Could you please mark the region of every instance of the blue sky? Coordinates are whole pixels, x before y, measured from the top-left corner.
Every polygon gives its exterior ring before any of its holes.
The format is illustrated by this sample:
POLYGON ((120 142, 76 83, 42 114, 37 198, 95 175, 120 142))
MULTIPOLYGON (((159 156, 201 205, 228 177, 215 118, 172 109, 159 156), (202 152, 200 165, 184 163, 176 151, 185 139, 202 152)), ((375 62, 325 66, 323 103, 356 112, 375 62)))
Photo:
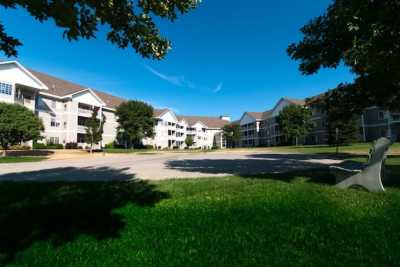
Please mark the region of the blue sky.
POLYGON ((150 102, 154 107, 170 107, 181 114, 192 115, 208 115, 215 116, 226 114, 238 119, 244 111, 261 111, 271 108, 281 96, 302 98, 314 95, 334 87, 341 82, 353 80, 353 76, 346 68, 342 67, 335 70, 324 70, 313 76, 303 76, 298 70, 298 64, 290 59, 285 51, 289 44, 301 38, 299 28, 312 18, 322 13, 331 2, 330 0, 282 0, 278 1, 252 0, 241 1, 223 0, 203 0, 199 7, 172 23, 161 21, 159 26, 166 37, 173 41, 173 48, 164 61, 144 60, 132 50, 121 50, 106 41, 102 30, 96 40, 82 40, 70 43, 62 38, 62 30, 55 27, 52 21, 41 24, 33 19, 23 10, 1 10, 1 20, 5 25, 7 32, 20 39, 24 45, 20 47, 18 60, 28 67, 76 82, 86 86, 131 99, 138 99, 150 102))

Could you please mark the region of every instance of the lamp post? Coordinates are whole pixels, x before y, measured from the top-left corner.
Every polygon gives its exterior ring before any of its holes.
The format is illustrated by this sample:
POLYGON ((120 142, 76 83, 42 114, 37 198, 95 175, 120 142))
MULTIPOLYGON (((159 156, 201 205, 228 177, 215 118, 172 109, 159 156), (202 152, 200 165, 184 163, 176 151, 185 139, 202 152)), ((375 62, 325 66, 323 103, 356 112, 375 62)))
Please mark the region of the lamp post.
POLYGON ((335 129, 335 133, 336 149, 336 155, 340 154, 339 153, 339 129, 337 126, 335 129))

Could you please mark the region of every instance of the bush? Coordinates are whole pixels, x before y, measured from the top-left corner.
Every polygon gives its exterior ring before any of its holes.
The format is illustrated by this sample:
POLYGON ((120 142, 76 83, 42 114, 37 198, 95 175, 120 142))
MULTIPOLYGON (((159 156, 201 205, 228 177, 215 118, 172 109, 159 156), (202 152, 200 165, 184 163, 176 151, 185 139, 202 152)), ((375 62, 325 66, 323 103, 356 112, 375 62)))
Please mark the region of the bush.
POLYGON ((66 143, 65 148, 66 149, 78 149, 78 144, 74 142, 68 142, 70 143, 66 143))
POLYGON ((61 144, 49 144, 45 147, 47 147, 47 149, 62 149, 65 147, 61 144))
POLYGON ((40 143, 34 143, 33 145, 33 149, 47 149, 47 148, 46 144, 40 143))
POLYGON ((33 149, 62 149, 64 148, 62 144, 46 144, 48 145, 41 143, 34 143, 33 145, 33 149))
POLYGON ((109 143, 105 145, 105 149, 114 149, 115 148, 115 144, 116 143, 113 142, 109 143))
POLYGON ((154 149, 154 146, 152 145, 145 145, 145 149, 152 150, 150 149, 154 149))
POLYGON ((30 147, 29 146, 19 145, 13 145, 11 146, 10 146, 9 150, 30 150, 30 147))

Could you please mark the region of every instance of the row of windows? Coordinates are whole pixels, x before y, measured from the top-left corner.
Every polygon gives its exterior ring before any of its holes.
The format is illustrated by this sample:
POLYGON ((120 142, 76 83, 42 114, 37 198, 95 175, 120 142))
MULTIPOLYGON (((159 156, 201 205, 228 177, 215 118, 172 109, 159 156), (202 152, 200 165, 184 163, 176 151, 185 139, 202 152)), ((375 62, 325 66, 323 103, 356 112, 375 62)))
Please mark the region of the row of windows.
POLYGON ((12 93, 12 85, 10 84, 4 83, 0 83, 0 94, 2 94, 11 95, 12 93))

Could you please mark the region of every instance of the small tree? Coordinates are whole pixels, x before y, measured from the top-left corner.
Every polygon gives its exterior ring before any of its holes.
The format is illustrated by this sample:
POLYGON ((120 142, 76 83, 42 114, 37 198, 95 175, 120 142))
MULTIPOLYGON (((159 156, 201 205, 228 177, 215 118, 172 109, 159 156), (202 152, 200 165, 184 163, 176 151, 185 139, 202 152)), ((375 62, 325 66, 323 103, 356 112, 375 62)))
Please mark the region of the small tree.
POLYGON ((192 136, 191 135, 187 135, 185 141, 186 146, 189 148, 194 144, 194 141, 192 136))
POLYGON ((85 142, 89 144, 90 144, 90 153, 92 153, 94 144, 98 144, 102 139, 104 124, 106 119, 104 115, 103 114, 102 119, 101 121, 98 117, 98 111, 96 108, 92 113, 92 114, 91 118, 87 120, 85 124, 86 128, 85 142))
POLYGON ((22 142, 32 141, 31 140, 35 141, 41 138, 40 133, 44 128, 41 120, 31 111, 25 107, 20 105, 12 104, 0 103, 0 144, 4 152, 3 154, 5 157, 7 149, 12 145, 19 144, 22 142))
POLYGON ((125 146, 134 147, 134 143, 139 143, 143 138, 150 137, 154 137, 154 130, 153 107, 148 104, 141 101, 131 100, 123 103, 118 107, 116 111, 117 121, 119 124, 118 130, 119 132, 119 137, 125 139, 123 142, 127 145, 125 146))
POLYGON ((240 125, 238 124, 228 124, 223 127, 223 133, 225 137, 227 143, 227 147, 232 148, 238 147, 239 146, 240 138, 240 125))
POLYGON ((311 131, 313 126, 311 120, 311 114, 310 110, 304 107, 297 105, 289 105, 282 110, 278 116, 277 121, 279 125, 280 131, 284 138, 286 143, 292 144, 295 139, 295 145, 298 145, 298 139, 304 137, 311 131))

